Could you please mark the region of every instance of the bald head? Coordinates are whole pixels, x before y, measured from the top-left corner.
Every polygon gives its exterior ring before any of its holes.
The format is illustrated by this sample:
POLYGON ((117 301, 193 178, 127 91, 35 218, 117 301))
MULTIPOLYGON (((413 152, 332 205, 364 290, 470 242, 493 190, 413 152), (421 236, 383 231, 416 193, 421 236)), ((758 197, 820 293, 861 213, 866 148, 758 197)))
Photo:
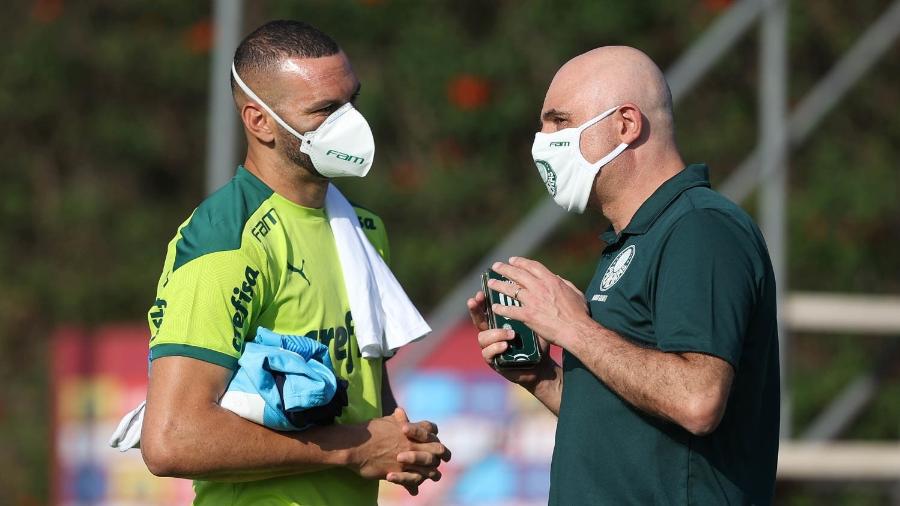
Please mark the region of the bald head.
POLYGON ((574 58, 561 67, 554 77, 547 92, 541 114, 541 131, 546 134, 579 127, 578 149, 584 162, 573 162, 580 168, 595 170, 587 205, 600 209, 619 231, 628 222, 638 206, 664 182, 684 168, 674 137, 671 94, 662 72, 648 56, 637 49, 621 46, 609 46, 595 49, 574 58))
POLYGON ((671 93, 661 70, 645 53, 627 46, 606 46, 589 51, 570 60, 559 69, 548 90, 545 102, 545 111, 550 107, 562 106, 587 120, 605 110, 626 103, 634 103, 651 123, 651 136, 672 138, 672 102, 671 93))

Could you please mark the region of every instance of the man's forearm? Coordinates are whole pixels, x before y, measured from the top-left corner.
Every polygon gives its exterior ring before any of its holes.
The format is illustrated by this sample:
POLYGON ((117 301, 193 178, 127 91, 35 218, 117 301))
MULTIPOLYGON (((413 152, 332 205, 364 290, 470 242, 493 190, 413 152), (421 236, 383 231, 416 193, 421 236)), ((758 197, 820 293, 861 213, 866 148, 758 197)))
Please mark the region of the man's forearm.
POLYGON ((299 432, 277 432, 258 425, 222 408, 218 403, 232 375, 231 371, 223 367, 187 357, 173 356, 155 359, 151 371, 141 441, 143 459, 154 475, 211 480, 246 481, 311 472, 333 467, 344 467, 367 479, 387 479, 413 491, 426 478, 435 479, 440 476, 436 466, 450 458, 450 452, 436 438, 429 422, 410 423, 404 411, 398 410, 389 417, 377 417, 359 424, 316 427, 299 432))
POLYGON ((539 375, 537 381, 532 385, 523 385, 526 389, 551 411, 554 415, 558 416, 560 407, 563 382, 562 368, 553 361, 549 359, 549 367, 545 368, 539 375))
MULTIPOLYGON (((353 448, 367 439, 363 427, 337 425, 313 428, 297 433, 277 432, 243 419, 215 404, 193 413, 182 420, 167 422, 163 431, 145 431, 144 457, 153 474, 206 480, 251 481, 279 476, 317 471, 325 468, 350 465, 353 458, 353 448)), ((154 423, 152 419, 144 422, 154 423)))
POLYGON ((613 331, 601 327, 590 322, 580 327, 579 336, 568 344, 569 350, 596 376, 615 392, 636 407, 650 414, 684 425, 686 414, 696 402, 697 398, 706 395, 702 390, 707 383, 698 381, 689 360, 679 354, 663 352, 635 345, 613 331))
MULTIPOLYGON (((584 296, 573 284, 552 273, 539 262, 514 256, 509 264, 495 263, 492 268, 512 281, 508 283, 491 282, 491 287, 509 297, 518 298, 519 292, 524 292, 521 306, 494 305, 494 313, 521 321, 552 344, 559 345, 575 356, 606 385, 638 409, 675 422, 692 433, 702 435, 714 430, 722 418, 734 375, 732 365, 717 356, 700 352, 668 353, 636 346, 591 318, 584 296)), ((509 337, 485 330, 479 335, 483 356, 487 346, 496 346, 489 341, 509 337)), ((476 322, 475 310, 479 302, 470 299, 468 305, 476 322)), ((553 410, 553 404, 544 403, 553 410)))

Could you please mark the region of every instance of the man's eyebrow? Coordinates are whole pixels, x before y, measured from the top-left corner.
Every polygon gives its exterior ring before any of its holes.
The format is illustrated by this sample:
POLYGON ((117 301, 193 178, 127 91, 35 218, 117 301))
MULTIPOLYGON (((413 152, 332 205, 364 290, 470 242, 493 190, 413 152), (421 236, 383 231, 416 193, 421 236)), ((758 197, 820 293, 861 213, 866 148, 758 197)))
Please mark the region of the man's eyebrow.
POLYGON ((542 121, 549 122, 555 120, 568 120, 571 114, 564 112, 560 111, 554 108, 552 108, 542 113, 542 121))
MULTIPOLYGON (((314 103, 309 106, 309 111, 313 112, 328 108, 332 106, 342 102, 342 99, 325 99, 314 103)), ((360 92, 361 90, 361 83, 358 82, 349 100, 349 101, 353 101, 360 92)))

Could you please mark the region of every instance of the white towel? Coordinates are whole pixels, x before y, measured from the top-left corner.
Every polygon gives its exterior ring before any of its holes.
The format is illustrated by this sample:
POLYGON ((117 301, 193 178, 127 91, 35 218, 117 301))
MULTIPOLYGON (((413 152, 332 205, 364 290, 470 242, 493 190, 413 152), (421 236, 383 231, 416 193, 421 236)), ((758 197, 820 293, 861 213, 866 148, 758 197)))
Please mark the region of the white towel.
POLYGON ((325 207, 336 244, 351 312, 353 316, 356 338, 363 357, 367 358, 392 356, 395 350, 404 345, 419 339, 432 330, 415 307, 387 265, 369 241, 352 206, 332 183, 326 194, 325 207))
POLYGON ((116 448, 120 451, 124 452, 132 448, 139 448, 143 419, 146 403, 146 401, 142 401, 138 406, 122 418, 108 442, 110 446, 116 448))

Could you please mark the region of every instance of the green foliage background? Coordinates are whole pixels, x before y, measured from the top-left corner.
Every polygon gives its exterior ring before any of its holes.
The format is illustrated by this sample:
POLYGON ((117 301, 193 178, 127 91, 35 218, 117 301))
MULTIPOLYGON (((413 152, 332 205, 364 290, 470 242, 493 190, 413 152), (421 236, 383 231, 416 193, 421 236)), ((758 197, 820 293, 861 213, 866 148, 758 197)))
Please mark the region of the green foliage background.
MULTIPOLYGON (((142 320, 152 300, 166 245, 178 225, 203 197, 210 5, 206 2, 17 0, 6 3, 0 25, 5 51, 0 52, 0 147, 2 154, 0 267, 4 279, 0 303, 0 490, 17 504, 39 504, 48 498, 48 337, 58 325, 142 320)), ((307 20, 333 35, 348 53, 364 86, 358 105, 374 127, 379 160, 369 178, 342 184, 352 199, 378 211, 388 224, 396 272, 421 307, 427 309, 545 194, 528 154, 543 94, 556 69, 571 56, 600 45, 627 44, 643 49, 666 69, 711 22, 729 0, 565 1, 388 0, 308 1, 271 0, 245 3, 247 31, 267 20, 281 17, 307 20)), ((900 293, 900 152, 900 53, 897 43, 790 158, 790 290, 900 293)), ((676 109, 678 136, 685 160, 708 162, 720 183, 756 144, 757 33, 752 31, 676 109)), ((885 0, 830 1, 794 0, 790 3, 790 103, 795 105, 889 3, 885 0)), ((856 374, 873 364, 888 341, 879 337, 793 335, 791 361, 797 432, 856 374)), ((602 246, 596 235, 607 225, 591 214, 570 218, 535 256, 578 284, 586 285, 602 246)), ((900 438, 900 370, 894 365, 876 399, 845 437, 871 439, 900 438)), ((841 503, 886 504, 885 489, 860 485, 825 490, 798 483, 779 486, 779 498, 789 504, 841 503)))

